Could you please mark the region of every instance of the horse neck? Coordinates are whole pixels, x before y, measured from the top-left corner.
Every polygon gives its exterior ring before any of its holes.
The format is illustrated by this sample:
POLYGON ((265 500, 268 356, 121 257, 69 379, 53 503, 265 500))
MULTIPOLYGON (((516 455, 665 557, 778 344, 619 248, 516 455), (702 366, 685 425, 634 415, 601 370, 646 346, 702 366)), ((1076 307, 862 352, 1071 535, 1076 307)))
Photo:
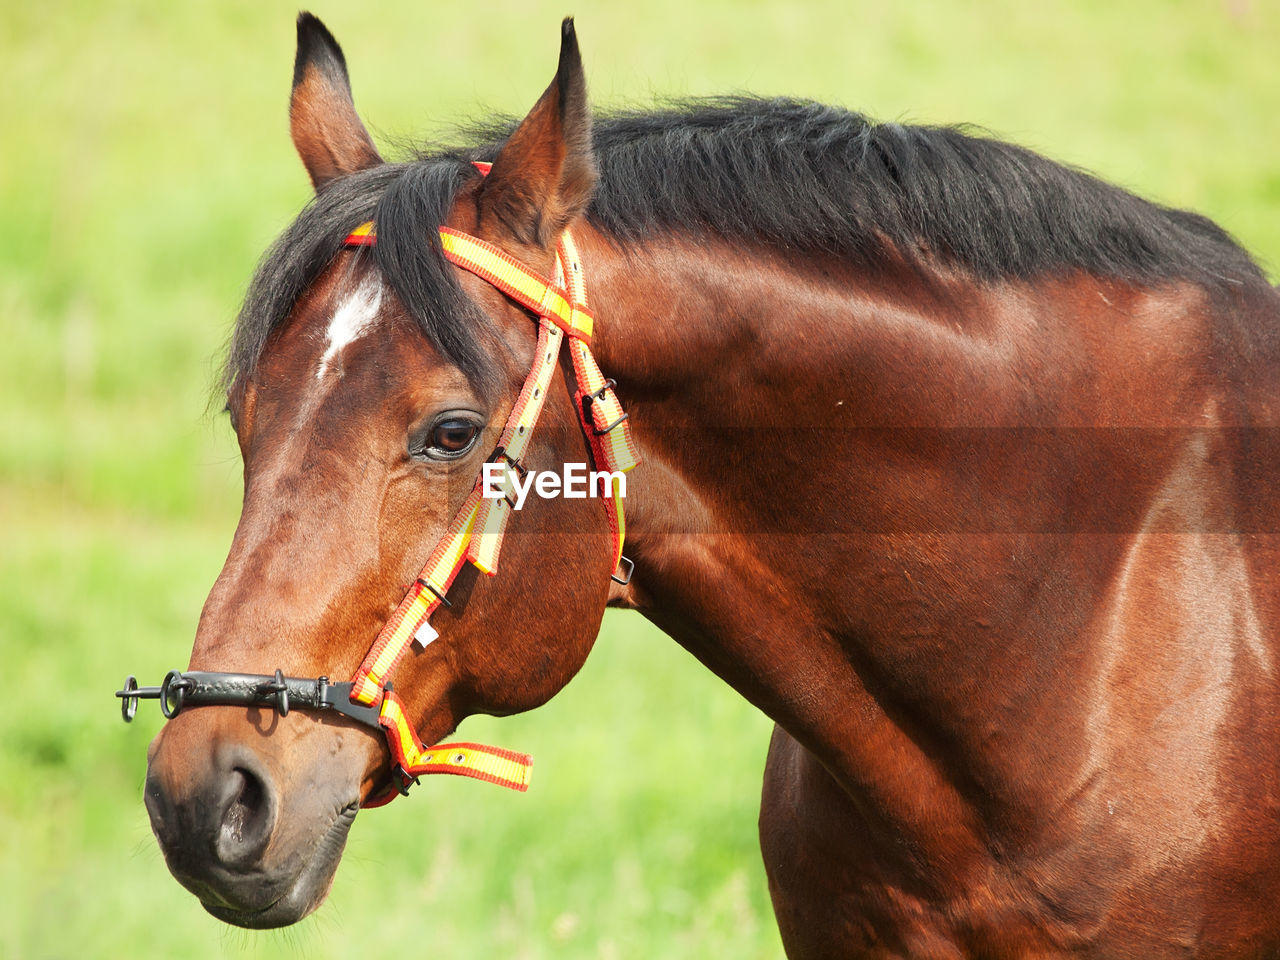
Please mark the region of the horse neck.
MULTIPOLYGON (((1027 457, 1029 437, 1003 427, 1116 424, 1116 410, 1140 423, 1202 423, 1206 406, 1199 390, 1144 381, 1132 371, 1153 366, 1149 334, 1132 316, 1159 316, 1179 351, 1204 320, 1177 289, 1161 297, 1080 278, 1036 285, 980 285, 900 264, 869 271, 828 257, 784 258, 777 251, 671 236, 624 250, 595 235, 584 244, 584 264, 599 321, 597 348, 603 370, 617 379, 645 460, 628 487, 627 552, 636 562, 635 581, 619 603, 639 609, 818 756, 847 787, 865 795, 897 790, 881 756, 892 752, 911 773, 898 801, 960 809, 959 792, 981 793, 993 783, 1023 805, 1047 803, 1045 783, 1069 792, 1087 769, 1089 698, 1072 693, 1077 683, 1105 694, 1109 675, 1147 659, 1133 589, 1173 590, 1157 556, 1124 536, 1058 536, 1064 522, 1105 531, 1218 523, 1195 513, 1225 499, 1206 454, 1174 444, 1098 456, 1091 431, 1048 433, 1050 448, 1027 457), (1068 744, 1030 778, 1015 749, 992 750, 993 731, 1016 729, 1019 744, 1046 737, 1068 744), (1082 363, 1080 340, 1107 345, 1082 363), (1192 513, 1172 518, 1152 505, 1163 501, 1192 513)), ((1169 370, 1195 379, 1197 365, 1175 356, 1169 370)), ((1171 660, 1167 686, 1187 681, 1171 660)), ((948 820, 935 808, 920 819, 948 820)))
POLYGON ((886 634, 920 634, 926 620, 970 617, 963 591, 943 590, 940 583, 949 548, 939 538, 894 532, 895 496, 928 496, 911 470, 878 462, 887 451, 868 450, 865 431, 953 425, 959 411, 977 406, 997 423, 1012 401, 986 379, 981 354, 945 315, 956 307, 946 281, 905 266, 868 273, 829 257, 785 261, 776 251, 670 236, 623 251, 598 236, 585 243, 584 263, 598 320, 597 349, 602 368, 617 380, 645 461, 632 477, 627 503, 627 553, 637 561, 636 582, 621 604, 636 607, 819 755, 842 767, 851 737, 849 703, 866 692, 864 655, 886 634), (888 583, 886 562, 923 582, 888 583), (921 369, 932 370, 932 389, 921 390, 921 369), (882 618, 887 606, 901 614, 898 624, 882 618), (865 533, 851 532, 848 519, 856 514, 865 533), (886 470, 899 470, 886 487, 886 470))

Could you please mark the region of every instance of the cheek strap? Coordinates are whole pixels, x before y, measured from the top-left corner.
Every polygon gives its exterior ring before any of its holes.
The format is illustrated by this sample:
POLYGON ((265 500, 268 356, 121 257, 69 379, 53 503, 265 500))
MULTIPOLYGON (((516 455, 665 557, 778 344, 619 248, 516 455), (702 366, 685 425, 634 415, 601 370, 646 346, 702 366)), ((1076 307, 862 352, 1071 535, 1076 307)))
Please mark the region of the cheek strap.
MULTIPOLYGON (((414 640, 423 647, 438 635, 428 622, 438 607, 450 605, 446 594, 464 563, 469 562, 486 575, 496 575, 506 527, 515 501, 514 481, 527 471, 522 462, 542 410, 563 342, 568 341, 575 381, 574 404, 596 468, 597 494, 605 505, 613 564, 613 580, 627 583, 633 566, 622 554, 625 532, 623 475, 640 463, 628 421, 614 392, 614 381, 605 379, 589 347, 595 320, 587 305, 581 262, 570 232, 565 231, 558 246, 554 278, 548 280, 491 243, 450 228, 439 229, 445 258, 488 282, 539 317, 534 361, 488 462, 501 464, 500 497, 482 497, 483 472, 458 510, 415 581, 379 633, 352 680, 350 694, 352 705, 367 708, 380 704, 378 715, 392 753, 394 786, 402 793, 422 774, 445 773, 470 776, 521 791, 527 789, 532 763, 530 756, 474 744, 441 744, 425 749, 388 681, 414 640)), ((372 246, 378 242, 374 223, 363 224, 350 233, 345 246, 357 248, 372 246)), ((366 802, 366 806, 380 805, 395 797, 393 791, 366 802)))

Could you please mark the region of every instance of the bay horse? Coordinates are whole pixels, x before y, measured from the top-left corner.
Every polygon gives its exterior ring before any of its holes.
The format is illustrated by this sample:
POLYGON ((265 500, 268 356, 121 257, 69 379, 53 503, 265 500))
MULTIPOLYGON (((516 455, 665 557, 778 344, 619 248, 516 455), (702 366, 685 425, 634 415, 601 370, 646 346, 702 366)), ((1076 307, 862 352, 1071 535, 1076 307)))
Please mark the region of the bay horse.
POLYGON ((390 671, 374 683, 373 708, 315 678, 362 676, 361 661, 492 462, 507 476, 593 461, 606 428, 583 414, 590 401, 623 402, 641 466, 628 477, 624 531, 611 529, 611 499, 534 496, 512 517, 496 576, 461 561, 432 604, 431 630, 393 666, 396 701, 423 745, 434 745, 469 715, 528 711, 553 697, 585 662, 607 605, 640 611, 773 720, 758 828, 771 896, 789 957, 1280 957, 1280 521, 1274 487, 1280 407, 1280 299, 1249 255, 1206 218, 1154 204, 1019 147, 957 129, 878 124, 840 109, 786 99, 698 100, 591 120, 574 26, 565 20, 556 77, 525 119, 402 163, 385 163, 356 113, 341 48, 316 18, 301 14, 291 104, 291 135, 317 193, 260 264, 233 334, 224 384, 244 463, 244 514, 200 619, 187 675, 172 674, 161 704, 172 717, 151 744, 144 800, 170 869, 217 918, 249 928, 290 925, 325 899, 354 815, 411 773, 365 711, 390 703, 390 671), (543 335, 588 348, 613 384, 585 390, 575 358, 549 354, 543 418, 520 458, 494 448, 542 357, 543 335), (542 285, 530 301, 495 285, 445 247, 461 236, 542 285), (619 539, 635 572, 615 564, 619 539))

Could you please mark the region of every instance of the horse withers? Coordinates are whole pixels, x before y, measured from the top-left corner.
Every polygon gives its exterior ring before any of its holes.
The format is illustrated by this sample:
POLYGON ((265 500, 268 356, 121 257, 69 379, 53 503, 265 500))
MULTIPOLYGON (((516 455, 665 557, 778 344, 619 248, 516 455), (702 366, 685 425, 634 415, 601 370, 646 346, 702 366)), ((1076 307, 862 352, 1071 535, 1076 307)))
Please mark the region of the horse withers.
MULTIPOLYGON (((1276 668, 1279 609, 1275 434, 1280 388, 1280 301, 1250 257, 1207 219, 1155 205, 1010 144, 949 129, 888 125, 810 102, 733 98, 613 114, 592 124, 574 30, 566 20, 557 76, 526 118, 468 145, 385 164, 354 110, 342 53, 321 23, 300 16, 290 127, 317 194, 262 262, 235 328, 224 384, 245 467, 245 506, 229 555, 202 613, 188 672, 172 674, 162 700, 173 717, 151 745, 145 794, 154 829, 172 871, 216 917, 251 928, 292 924, 324 900, 355 813, 440 759, 429 750, 470 714, 527 711, 554 696, 585 662, 607 604, 638 609, 777 722, 764 780, 760 840, 783 941, 790 957, 1280 956, 1280 725, 1276 668), (501 481, 600 461, 629 429, 644 460, 624 498, 549 496, 491 506, 477 492, 486 463, 501 481)), ((478 748, 465 767, 518 781, 519 761, 478 748)))

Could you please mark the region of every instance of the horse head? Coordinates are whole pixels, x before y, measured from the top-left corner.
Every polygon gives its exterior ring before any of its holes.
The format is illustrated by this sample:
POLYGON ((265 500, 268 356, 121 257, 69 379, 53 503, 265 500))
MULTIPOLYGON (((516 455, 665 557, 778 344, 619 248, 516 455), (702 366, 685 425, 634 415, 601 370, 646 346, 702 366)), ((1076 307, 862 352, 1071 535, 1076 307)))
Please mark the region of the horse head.
MULTIPOLYGON (((293 140, 316 189, 316 197, 261 266, 234 334, 226 380, 228 407, 244 462, 244 509, 226 562, 202 609, 189 669, 309 677, 350 677, 476 485, 539 348, 531 313, 484 281, 447 264, 441 253, 440 226, 487 241, 542 275, 552 273, 559 236, 587 207, 595 181, 585 83, 572 21, 564 24, 558 72, 545 93, 495 156, 487 178, 464 158, 432 164, 385 164, 354 109, 342 50, 317 19, 301 15, 290 117, 293 140), (344 238, 366 219, 376 222, 378 249, 348 246, 344 238)), ((164 727, 150 747, 144 798, 170 871, 218 918, 246 927, 285 926, 314 910, 327 892, 359 806, 387 790, 392 776, 386 739, 334 711, 274 710, 264 704, 230 702, 184 710, 164 727)), ((435 743, 473 713, 504 715, 535 708, 558 692, 583 664, 601 622, 613 561, 606 512, 592 499, 548 499, 518 516, 504 542, 501 576, 489 577, 463 564, 432 622, 439 638, 409 651, 395 671, 395 690, 423 743, 435 743)), ((545 466, 591 459, 562 365, 554 366, 544 414, 525 459, 545 466)))

